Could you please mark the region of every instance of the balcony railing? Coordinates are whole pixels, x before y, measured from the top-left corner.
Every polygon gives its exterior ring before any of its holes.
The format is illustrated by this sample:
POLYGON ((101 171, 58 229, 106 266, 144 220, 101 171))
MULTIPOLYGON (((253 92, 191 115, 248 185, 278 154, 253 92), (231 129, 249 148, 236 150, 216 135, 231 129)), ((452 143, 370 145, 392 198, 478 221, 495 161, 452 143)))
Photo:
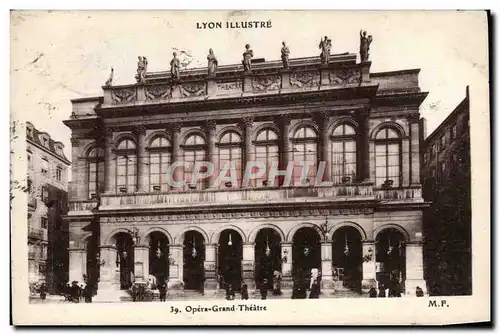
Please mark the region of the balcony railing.
POLYGON ((43 240, 45 236, 44 231, 43 229, 39 229, 29 228, 28 233, 28 237, 32 239, 36 239, 43 240))
POLYGON ((339 186, 295 187, 270 188, 223 190, 197 190, 190 192, 150 193, 121 194, 107 195, 101 195, 101 205, 100 209, 110 209, 119 208, 123 206, 141 206, 148 207, 179 206, 197 204, 243 204, 279 202, 293 202, 320 199, 334 201, 361 200, 374 200, 372 185, 337 185, 339 186))
POLYGON ((386 201, 387 200, 414 201, 417 200, 422 200, 422 191, 421 187, 405 187, 401 188, 379 189, 374 189, 375 197, 378 200, 386 201))
POLYGON ((97 200, 87 200, 85 201, 78 201, 70 202, 69 205, 69 211, 72 212, 80 212, 91 211, 96 208, 98 203, 97 200))

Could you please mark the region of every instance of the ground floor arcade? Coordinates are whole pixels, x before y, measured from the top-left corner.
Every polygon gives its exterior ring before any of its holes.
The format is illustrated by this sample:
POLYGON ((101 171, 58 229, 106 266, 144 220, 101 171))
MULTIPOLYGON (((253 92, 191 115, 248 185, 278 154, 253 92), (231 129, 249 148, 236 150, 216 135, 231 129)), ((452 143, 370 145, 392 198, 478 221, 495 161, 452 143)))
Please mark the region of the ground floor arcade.
POLYGON ((321 272, 321 284, 323 291, 341 287, 360 292, 396 281, 400 283, 406 294, 414 295, 416 285, 427 291, 423 277, 421 219, 421 211, 391 212, 371 212, 361 210, 310 212, 264 213, 219 213, 194 215, 152 215, 102 216, 99 220, 99 230, 95 233, 82 233, 81 228, 89 222, 74 222, 71 226, 73 240, 70 244, 70 280, 81 280, 85 277, 99 280, 99 289, 127 289, 134 280, 146 280, 152 276, 167 279, 171 290, 220 290, 225 283, 230 283, 238 290, 243 280, 251 290, 266 281, 271 288, 277 270, 281 275, 281 285, 283 289, 291 289, 295 280, 310 274, 314 268, 321 272), (79 243, 75 237, 79 234, 79 243))

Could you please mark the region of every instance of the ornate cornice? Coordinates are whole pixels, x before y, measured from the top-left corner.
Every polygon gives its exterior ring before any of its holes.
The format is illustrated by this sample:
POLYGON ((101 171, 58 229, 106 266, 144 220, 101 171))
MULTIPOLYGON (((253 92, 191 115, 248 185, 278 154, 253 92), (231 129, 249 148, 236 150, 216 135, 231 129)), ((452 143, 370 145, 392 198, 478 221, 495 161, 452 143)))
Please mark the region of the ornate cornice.
POLYGON ((208 212, 192 213, 164 214, 152 215, 148 214, 144 215, 116 216, 101 216, 101 222, 106 223, 124 223, 145 224, 158 221, 166 222, 195 221, 203 220, 236 219, 269 218, 311 216, 320 216, 359 215, 374 214, 374 208, 361 207, 359 208, 320 209, 290 210, 276 210, 256 211, 234 212, 208 212))

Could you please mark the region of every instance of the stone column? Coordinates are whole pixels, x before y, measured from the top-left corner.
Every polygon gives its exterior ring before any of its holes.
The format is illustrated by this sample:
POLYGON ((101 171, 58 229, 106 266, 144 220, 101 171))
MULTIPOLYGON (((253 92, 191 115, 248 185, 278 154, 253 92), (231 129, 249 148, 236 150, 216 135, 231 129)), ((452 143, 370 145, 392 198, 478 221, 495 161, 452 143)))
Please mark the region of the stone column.
POLYGON ((77 138, 71 136, 72 152, 72 162, 76 162, 72 166, 72 173, 73 179, 71 183, 70 196, 74 199, 87 199, 87 185, 85 182, 86 170, 87 166, 82 158, 82 154, 80 146, 80 140, 77 138))
POLYGON ((409 118, 411 142, 410 148, 411 160, 411 185, 420 185, 420 153, 419 148, 420 144, 419 131, 419 126, 418 113, 415 117, 409 118))
POLYGON ((216 275, 216 266, 217 248, 217 244, 205 244, 205 259, 204 263, 205 275, 205 290, 216 290, 218 285, 216 275))
POLYGON ((426 283, 423 276, 423 259, 422 242, 418 241, 411 241, 406 243, 406 247, 405 251, 406 255, 406 273, 405 290, 405 294, 411 296, 416 296, 416 287, 419 286, 424 292, 424 294, 427 294, 427 288, 426 283))
POLYGON ((137 162, 137 188, 138 192, 148 192, 148 164, 148 160, 146 148, 146 128, 142 125, 138 125, 140 126, 135 127, 134 131, 137 137, 137 145, 138 143, 137 149, 138 153, 137 162))
POLYGON ((332 241, 327 240, 323 240, 321 243, 321 288, 325 290, 331 290, 334 286, 332 274, 332 241))
MULTIPOLYGON (((242 121, 243 126, 244 130, 244 137, 245 135, 244 141, 245 149, 244 147, 245 157, 245 164, 243 169, 243 173, 245 173, 245 169, 248 162, 255 160, 254 147, 252 142, 253 128, 253 118, 249 117, 245 117, 242 121)), ((255 186, 255 180, 251 179, 248 186, 252 187, 255 186)))
POLYGON ((116 157, 114 153, 113 146, 113 128, 105 128, 104 151, 104 155, 105 177, 105 187, 106 193, 116 193, 116 189, 115 170, 114 168, 116 163, 116 157))
MULTIPOLYGON (((361 155, 358 155, 359 167, 360 165, 359 171, 360 175, 358 180, 365 183, 370 183, 370 145, 369 138, 370 134, 369 117, 370 113, 369 110, 364 110, 358 115, 359 125, 359 139, 358 144, 359 148, 358 151, 361 155)), ((375 166, 373 163, 373 167, 375 166)))
POLYGON ((149 245, 135 245, 134 248, 134 273, 136 281, 147 281, 149 274, 149 245))
POLYGON ((327 182, 331 180, 331 157, 329 148, 330 142, 330 135, 328 130, 329 122, 330 118, 329 113, 324 111, 320 113, 318 120, 320 132, 321 132, 320 137, 320 142, 321 148, 319 157, 321 162, 322 161, 326 163, 324 172, 323 177, 323 181, 327 182))
POLYGON ((376 249, 374 241, 362 241, 362 269, 363 273, 362 280, 362 290, 365 294, 372 288, 378 288, 376 278, 376 268, 375 251, 376 249))
MULTIPOLYGON (((180 134, 181 126, 178 122, 171 125, 172 143, 172 162, 182 161, 183 159, 181 151, 180 134)), ((181 181, 183 178, 183 171, 182 167, 177 167, 173 172, 173 177, 174 181, 181 181)), ((178 190, 183 190, 183 187, 174 188, 178 190)))
POLYGON ((242 280, 246 282, 248 286, 248 290, 256 290, 255 277, 255 271, 254 273, 255 265, 255 244, 252 242, 243 242, 243 249, 242 272, 242 280))
POLYGON ((402 185, 400 186, 406 187, 410 185, 410 153, 409 146, 410 146, 409 142, 409 138, 403 138, 402 143, 402 185))
POLYGON ((169 288, 176 290, 183 290, 183 245, 170 245, 169 248, 170 253, 169 258, 169 288))
POLYGON ((281 246, 282 268, 282 289, 293 289, 292 264, 292 242, 281 242, 281 246))
POLYGON ((69 248, 69 280, 70 282, 74 281, 83 282, 83 275, 86 274, 86 248, 69 248))
POLYGON ((214 172, 206 180, 206 188, 210 188, 214 183, 218 175, 219 169, 218 165, 218 161, 216 153, 216 124, 214 120, 209 120, 205 125, 205 129, 207 137, 207 161, 211 163, 214 168, 214 172))

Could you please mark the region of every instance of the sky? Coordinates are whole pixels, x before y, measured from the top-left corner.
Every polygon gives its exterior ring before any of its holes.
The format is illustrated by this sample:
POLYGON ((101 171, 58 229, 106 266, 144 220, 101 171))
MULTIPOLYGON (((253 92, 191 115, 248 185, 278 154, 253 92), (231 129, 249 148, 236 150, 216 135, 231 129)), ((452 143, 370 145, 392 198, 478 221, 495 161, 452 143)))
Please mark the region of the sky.
POLYGON ((70 130, 61 122, 71 116, 70 99, 102 95, 101 87, 109 76, 110 68, 114 68, 114 85, 135 83, 137 56, 146 56, 149 62, 148 71, 168 71, 173 50, 183 50, 192 57, 189 67, 205 67, 209 47, 213 49, 220 65, 240 63, 245 44, 251 44, 256 59, 280 60, 281 41, 286 41, 291 51, 291 58, 319 56, 318 42, 325 35, 332 39, 332 54, 345 52, 359 53, 359 29, 367 30, 374 38, 370 52, 371 72, 378 72, 420 68, 419 82, 421 89, 430 93, 421 107, 421 116, 427 119, 427 134, 431 133, 453 110, 464 99, 466 86, 470 85, 471 101, 476 88, 488 82, 487 26, 486 15, 482 12, 437 11, 399 12, 374 11, 370 12, 326 11, 194 11, 188 12, 143 11, 12 11, 11 16, 11 101, 11 119, 23 122, 29 119, 38 129, 48 132, 54 140, 64 142, 66 157, 71 158, 70 130), (224 29, 198 30, 196 22, 219 21, 223 23, 248 20, 271 21, 272 29, 224 29))

